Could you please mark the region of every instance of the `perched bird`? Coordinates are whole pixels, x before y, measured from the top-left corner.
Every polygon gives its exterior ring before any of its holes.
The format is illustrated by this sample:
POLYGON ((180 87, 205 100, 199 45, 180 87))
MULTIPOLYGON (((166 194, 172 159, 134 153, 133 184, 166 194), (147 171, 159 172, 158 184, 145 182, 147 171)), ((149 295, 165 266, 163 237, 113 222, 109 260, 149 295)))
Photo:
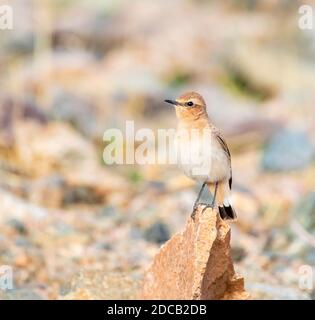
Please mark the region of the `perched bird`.
POLYGON ((194 218, 197 206, 206 185, 209 189, 210 193, 212 188, 214 192, 212 204, 205 206, 213 208, 217 202, 221 218, 225 220, 232 220, 236 219, 236 214, 230 203, 230 195, 232 187, 232 178, 231 157, 229 149, 220 131, 212 124, 207 113, 206 104, 202 96, 195 92, 190 92, 180 96, 175 100, 166 100, 164 101, 175 106, 178 123, 177 132, 175 140, 175 144, 177 155, 181 155, 178 163, 187 176, 199 182, 202 182, 202 186, 194 205, 192 216, 194 218))

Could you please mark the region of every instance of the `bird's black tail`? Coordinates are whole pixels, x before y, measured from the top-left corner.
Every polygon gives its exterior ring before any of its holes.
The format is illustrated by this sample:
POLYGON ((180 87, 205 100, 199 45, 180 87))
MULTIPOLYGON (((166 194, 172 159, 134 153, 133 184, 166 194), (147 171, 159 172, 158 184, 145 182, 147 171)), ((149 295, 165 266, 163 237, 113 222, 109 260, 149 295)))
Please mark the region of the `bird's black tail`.
POLYGON ((237 218, 236 212, 235 211, 231 205, 227 206, 223 205, 224 206, 219 206, 219 213, 222 220, 236 220, 237 218))

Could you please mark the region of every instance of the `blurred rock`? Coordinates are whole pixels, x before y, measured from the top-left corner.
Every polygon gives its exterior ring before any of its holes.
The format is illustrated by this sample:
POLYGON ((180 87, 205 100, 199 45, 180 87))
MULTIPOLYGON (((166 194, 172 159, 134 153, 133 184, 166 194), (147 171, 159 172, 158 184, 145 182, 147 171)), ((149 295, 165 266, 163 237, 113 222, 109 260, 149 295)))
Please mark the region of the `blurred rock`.
POLYGON ((186 227, 184 231, 173 236, 160 250, 145 275, 140 293, 141 299, 236 299, 248 299, 249 295, 244 291, 244 282, 243 278, 235 274, 230 251, 230 228, 228 224, 220 219, 217 213, 209 209, 202 213, 203 206, 199 206, 194 221, 189 217, 186 227))
POLYGON ((7 97, 0 100, 0 106, 1 104, 0 113, 0 145, 7 147, 12 147, 15 140, 15 127, 19 121, 33 121, 40 124, 47 124, 47 118, 44 112, 41 110, 39 108, 35 102, 29 99, 21 100, 15 100, 9 97, 7 97))
POLYGON ((37 175, 45 175, 57 170, 73 169, 80 166, 89 165, 95 166, 97 155, 92 144, 87 141, 68 125, 60 123, 52 123, 44 127, 38 126, 32 123, 20 123, 15 130, 15 134, 16 141, 15 146, 17 158, 21 166, 30 173, 37 175))
POLYGON ((47 298, 48 297, 44 297, 38 293, 33 290, 29 289, 30 288, 26 288, 24 289, 14 289, 5 291, 1 291, 0 289, 0 299, 3 300, 42 300, 47 298))
POLYGON ((94 188, 87 187, 83 186, 79 186, 77 187, 68 187, 65 191, 63 197, 63 204, 65 205, 82 203, 91 204, 99 204, 103 202, 104 200, 101 193, 99 194, 96 193, 94 188))
POLYGON ((247 288, 254 294, 258 296, 258 299, 269 299, 286 300, 310 300, 310 296, 306 293, 295 289, 295 288, 279 286, 265 283, 248 283, 247 288))
POLYGON ((314 249, 310 249, 305 258, 305 262, 308 264, 313 265, 315 265, 315 251, 314 249))
POLYGON ((19 233, 22 235, 28 234, 27 233, 27 229, 23 222, 19 220, 15 219, 12 219, 8 221, 8 225, 12 227, 19 233))
POLYGON ((287 230, 283 229, 277 229, 273 228, 270 232, 266 234, 266 240, 264 250, 267 252, 276 252, 285 251, 289 243, 292 243, 292 239, 290 239, 290 236, 287 230))
POLYGON ((209 86, 199 86, 197 91, 202 93, 207 102, 207 110, 210 117, 218 127, 222 129, 222 130, 231 142, 231 145, 236 147, 252 145, 259 145, 272 135, 281 125, 280 121, 271 120, 259 106, 256 101, 248 100, 241 100, 237 99, 221 87, 216 85, 209 86), (229 117, 225 117, 228 113, 229 117))
POLYGON ((311 192, 303 198, 301 200, 296 206, 293 210, 293 214, 295 218, 301 225, 303 227, 307 230, 315 235, 315 192, 311 192))
POLYGON ((233 196, 233 202, 235 209, 241 213, 238 216, 237 224, 243 231, 248 232, 252 232, 261 228, 261 220, 259 216, 259 202, 253 195, 248 192, 238 192, 234 189, 233 196))
POLYGON ((271 140, 267 145, 263 157, 262 162, 262 166, 264 170, 275 171, 285 171, 301 169, 309 165, 314 158, 314 147, 308 137, 305 133, 293 131, 286 130, 277 133, 271 140))
POLYGON ((76 276, 75 276, 71 282, 69 292, 64 296, 60 296, 59 299, 68 300, 108 300, 135 299, 138 286, 138 281, 129 275, 123 273, 113 272, 107 273, 82 271, 76 276))
MULTIPOLYGON (((52 44, 55 49, 60 50, 66 50, 73 49, 73 47, 81 47, 85 45, 98 56, 104 55, 108 50, 113 49, 124 41, 124 36, 118 26, 119 22, 115 16, 110 15, 109 10, 104 10, 104 7, 109 5, 108 3, 104 6, 98 6, 92 11, 87 11, 85 7, 78 5, 76 9, 76 14, 70 18, 66 15, 61 17, 58 21, 58 23, 53 31, 52 38, 52 44)), ((116 2, 114 6, 118 6, 116 2)))
POLYGON ((170 237, 170 232, 168 226, 164 223, 160 222, 156 222, 158 223, 155 223, 145 231, 144 236, 147 241, 152 242, 159 244, 161 244, 167 241, 170 237))
POLYGON ((61 175, 57 174, 52 174, 45 177, 39 179, 33 182, 29 188, 28 195, 29 200, 33 203, 36 203, 48 207, 59 207, 63 204, 64 198, 64 193, 66 189, 66 183, 64 179, 61 175), (49 197, 46 196, 49 194, 49 197))
POLYGON ((94 201, 98 203, 106 202, 112 205, 119 206, 124 206, 132 195, 128 182, 121 176, 104 168, 98 166, 94 163, 89 166, 84 166, 78 170, 69 170, 63 174, 67 182, 67 189, 66 193, 67 197, 63 199, 68 203, 72 203, 77 200, 90 203, 94 201))
POLYGON ((238 262, 242 261, 246 256, 246 252, 245 252, 244 248, 240 247, 232 247, 231 252, 232 257, 233 261, 238 262))
POLYGON ((111 206, 108 206, 101 208, 98 213, 99 216, 101 217, 114 218, 114 217, 119 215, 115 207, 111 206))
MULTIPOLYGON (((274 45, 264 42, 251 41, 245 42, 238 41, 233 48, 234 49, 226 53, 228 56, 228 64, 238 72, 241 73, 243 78, 254 88, 258 88, 260 92, 266 92, 269 97, 281 92, 301 90, 301 88, 310 90, 314 85, 315 78, 311 68, 309 67, 309 63, 300 59, 298 55, 290 51, 282 49, 275 49, 274 45)), ((284 38, 284 28, 280 28, 281 18, 268 22, 270 22, 263 36, 269 38, 275 43, 279 39, 284 38)), ((295 32, 295 23, 291 23, 291 30, 285 30, 289 34, 295 32)), ((263 22, 267 24, 266 18, 263 22)))
POLYGON ((21 199, 15 196, 4 190, 0 189, 0 210, 2 213, 0 216, 0 226, 4 222, 8 220, 14 219, 18 221, 22 221, 34 219, 36 220, 45 218, 49 214, 49 210, 35 205, 21 199))
POLYGON ((80 132, 86 136, 92 138, 96 136, 96 130, 98 119, 96 111, 96 107, 90 102, 85 100, 87 98, 80 97, 71 92, 58 91, 54 96, 54 100, 50 112, 49 112, 52 119, 56 121, 61 121, 70 123, 80 132))
POLYGON ((17 34, 13 34, 9 37, 7 38, 3 48, 6 51, 10 54, 23 55, 32 54, 34 47, 35 39, 34 34, 30 32, 25 32, 27 33, 17 34))

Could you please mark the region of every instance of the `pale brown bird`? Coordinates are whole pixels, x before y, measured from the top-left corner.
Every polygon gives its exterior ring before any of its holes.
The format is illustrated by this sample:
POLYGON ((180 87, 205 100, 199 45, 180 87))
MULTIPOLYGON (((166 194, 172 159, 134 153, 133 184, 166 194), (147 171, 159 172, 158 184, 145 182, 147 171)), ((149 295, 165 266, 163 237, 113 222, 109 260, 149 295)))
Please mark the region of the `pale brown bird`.
POLYGON ((206 104, 203 98, 200 94, 194 92, 190 92, 180 96, 175 100, 166 100, 164 101, 175 106, 178 122, 177 133, 175 143, 177 154, 182 156, 179 160, 179 165, 187 176, 199 182, 202 182, 202 186, 194 205, 192 216, 194 218, 195 212, 204 188, 207 185, 211 194, 211 189, 214 189, 212 204, 206 206, 213 208, 217 202, 221 218, 225 220, 232 220, 236 219, 236 214, 230 203, 230 197, 232 186, 232 179, 231 156, 229 149, 220 131, 212 124, 207 113, 206 104))

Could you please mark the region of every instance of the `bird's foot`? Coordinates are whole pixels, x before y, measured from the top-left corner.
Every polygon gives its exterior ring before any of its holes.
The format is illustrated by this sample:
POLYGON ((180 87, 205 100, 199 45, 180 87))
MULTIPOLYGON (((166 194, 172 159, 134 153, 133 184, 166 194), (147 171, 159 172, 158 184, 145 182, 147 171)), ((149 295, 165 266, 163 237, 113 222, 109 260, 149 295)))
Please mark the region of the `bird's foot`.
POLYGON ((211 204, 212 205, 206 204, 202 210, 202 214, 205 213, 203 212, 209 208, 212 208, 210 209, 214 210, 214 206, 215 205, 211 204))
POLYGON ((210 205, 206 203, 198 203, 194 205, 192 215, 191 213, 191 217, 194 221, 195 220, 195 216, 198 208, 199 206, 203 206, 205 208, 203 208, 201 213, 203 214, 203 213, 207 208, 211 208, 212 210, 214 209, 214 205, 210 205))

